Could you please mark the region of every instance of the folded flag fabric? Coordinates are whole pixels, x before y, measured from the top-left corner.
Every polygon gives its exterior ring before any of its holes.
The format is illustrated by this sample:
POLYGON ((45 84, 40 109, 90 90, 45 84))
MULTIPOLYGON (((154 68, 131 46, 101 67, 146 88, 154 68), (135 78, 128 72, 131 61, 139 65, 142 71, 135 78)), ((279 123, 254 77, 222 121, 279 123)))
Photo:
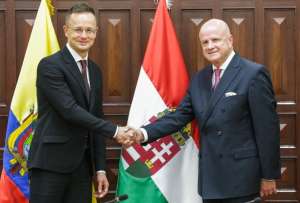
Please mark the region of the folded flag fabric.
MULTIPOLYGON (((137 203, 142 201, 149 203, 162 203, 166 202, 175 203, 197 203, 201 202, 201 197, 197 194, 198 171, 198 138, 196 133, 192 135, 191 124, 189 124, 178 132, 153 142, 145 146, 136 145, 122 151, 121 160, 119 164, 119 175, 117 191, 117 195, 128 194, 128 200, 123 202, 137 203)), ((189 81, 186 69, 172 22, 169 16, 165 1, 161 0, 158 6, 154 19, 143 63, 141 68, 130 111, 128 121, 128 125, 136 128, 154 121, 171 111, 177 106, 185 94, 189 81)))
POLYGON ((50 0, 42 0, 39 7, 34 23, 20 73, 12 100, 8 117, 5 145, 3 156, 3 169, 1 174, 0 187, 0 203, 27 203, 29 199, 29 186, 27 164, 28 153, 34 132, 37 115, 37 107, 36 88, 35 86, 37 65, 42 58, 54 53, 59 50, 59 46, 51 20, 50 14, 53 10, 50 0))

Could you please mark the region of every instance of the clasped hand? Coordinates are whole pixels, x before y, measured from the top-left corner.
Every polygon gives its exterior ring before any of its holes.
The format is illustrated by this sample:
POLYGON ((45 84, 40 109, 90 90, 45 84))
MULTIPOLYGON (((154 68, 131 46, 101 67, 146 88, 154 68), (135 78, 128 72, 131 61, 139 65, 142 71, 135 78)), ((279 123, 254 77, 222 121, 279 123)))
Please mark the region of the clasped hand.
POLYGON ((142 131, 139 129, 135 129, 131 127, 125 126, 127 127, 119 127, 118 130, 116 137, 115 136, 116 141, 124 147, 127 148, 135 144, 141 144, 139 143, 143 142, 144 138, 142 131))

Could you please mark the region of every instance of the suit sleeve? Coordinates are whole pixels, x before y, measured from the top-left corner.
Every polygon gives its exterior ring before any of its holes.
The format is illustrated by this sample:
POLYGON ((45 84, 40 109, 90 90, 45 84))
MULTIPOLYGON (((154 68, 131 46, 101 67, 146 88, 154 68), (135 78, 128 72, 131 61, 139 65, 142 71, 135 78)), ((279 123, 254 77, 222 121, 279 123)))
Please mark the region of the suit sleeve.
POLYGON ((274 95, 272 84, 270 77, 266 69, 262 68, 257 74, 253 81, 251 82, 249 92, 249 103, 252 117, 252 121, 254 128, 254 132, 258 150, 263 178, 266 179, 275 179, 280 178, 280 136, 279 121, 278 116, 276 110, 276 101, 274 95))
POLYGON ((65 80, 63 71, 59 69, 58 65, 52 63, 48 61, 50 60, 43 59, 38 66, 37 75, 37 88, 40 88, 41 91, 47 99, 50 104, 57 112, 62 118, 71 123, 77 125, 81 126, 87 129, 98 133, 107 137, 112 138, 116 130, 116 126, 110 122, 97 117, 93 115, 77 104, 66 81, 65 80))
MULTIPOLYGON (((94 151, 94 156, 95 170, 97 171, 102 170, 106 170, 106 138, 103 136, 93 136, 94 140, 94 145, 93 149, 94 151)), ((99 68, 95 65, 97 71, 97 75, 99 75, 100 79, 99 77, 98 81, 100 84, 99 92, 95 92, 100 96, 99 100, 95 101, 98 103, 96 106, 101 108, 99 108, 96 110, 99 118, 103 118, 104 114, 103 113, 102 101, 103 86, 102 82, 103 82, 102 78, 102 74, 99 68)))
POLYGON ((182 101, 175 111, 169 113, 165 116, 157 120, 156 122, 143 127, 147 132, 148 136, 148 141, 146 142, 151 142, 155 140, 168 135, 179 130, 194 119, 194 116, 191 99, 190 92, 188 89, 187 93, 182 101))

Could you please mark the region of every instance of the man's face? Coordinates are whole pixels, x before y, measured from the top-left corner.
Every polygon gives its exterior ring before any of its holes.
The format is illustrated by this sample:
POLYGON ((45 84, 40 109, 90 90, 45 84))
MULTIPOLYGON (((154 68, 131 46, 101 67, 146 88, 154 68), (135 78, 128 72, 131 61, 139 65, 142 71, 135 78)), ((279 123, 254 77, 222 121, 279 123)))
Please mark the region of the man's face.
POLYGON ((233 49, 232 44, 232 36, 228 33, 225 32, 224 29, 214 25, 209 25, 202 29, 199 35, 200 40, 202 47, 204 57, 210 62, 216 66, 219 66, 223 64, 230 53, 233 49))
POLYGON ((66 37, 69 44, 76 52, 82 56, 86 56, 87 53, 94 43, 96 37, 97 27, 95 16, 91 13, 74 13, 70 15, 70 16, 64 27, 64 32, 66 37))

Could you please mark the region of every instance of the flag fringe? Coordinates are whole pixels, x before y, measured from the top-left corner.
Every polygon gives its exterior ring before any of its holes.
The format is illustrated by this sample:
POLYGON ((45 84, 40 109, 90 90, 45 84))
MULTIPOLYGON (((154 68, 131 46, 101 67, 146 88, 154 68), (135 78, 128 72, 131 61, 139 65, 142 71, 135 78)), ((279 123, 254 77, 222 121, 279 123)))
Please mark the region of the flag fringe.
POLYGON ((55 8, 52 4, 52 0, 46 0, 47 5, 51 16, 53 16, 55 13, 55 8))

